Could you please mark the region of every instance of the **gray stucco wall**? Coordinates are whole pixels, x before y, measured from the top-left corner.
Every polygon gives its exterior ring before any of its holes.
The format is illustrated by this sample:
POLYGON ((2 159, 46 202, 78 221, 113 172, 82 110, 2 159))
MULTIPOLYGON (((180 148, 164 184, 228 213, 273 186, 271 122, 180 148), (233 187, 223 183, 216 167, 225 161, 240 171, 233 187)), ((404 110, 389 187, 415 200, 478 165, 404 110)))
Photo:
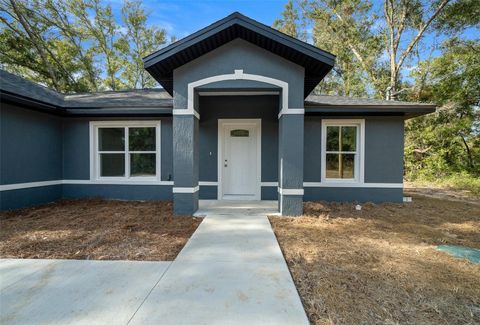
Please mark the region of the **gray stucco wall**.
POLYGON ((6 210, 29 207, 32 206, 56 201, 62 198, 62 185, 51 185, 47 186, 19 189, 6 191, 0 191, 0 210, 6 210))
POLYGON ((101 197, 103 198, 129 200, 172 200, 172 186, 162 185, 163 186, 151 185, 119 185, 89 184, 63 184, 63 198, 70 198, 101 197))
MULTIPOLYGON (((5 103, 1 103, 0 112, 0 185, 44 181, 54 181, 62 179, 62 125, 60 119, 47 114, 28 110, 18 106, 5 103)), ((0 210, 25 207, 57 200, 62 196, 61 185, 51 185, 43 187, 38 187, 0 192, 0 210)))
MULTIPOLYGON (((365 183, 402 183, 403 179, 403 160, 404 138, 404 122, 403 117, 393 117, 343 117, 337 118, 365 119, 365 183)), ((322 118, 315 116, 305 116, 305 131, 304 144, 305 148, 304 171, 304 182, 320 182, 321 174, 321 124, 322 118)))
POLYGON ((321 117, 305 116, 304 121, 304 182, 320 182, 321 176, 321 117))
MULTIPOLYGON (((25 109, 18 106, 2 103, 0 113, 0 184, 12 184, 44 181, 77 180, 90 180, 89 121, 94 119, 82 118, 62 118, 52 115, 25 109)), ((172 200, 172 185, 115 185, 93 184, 59 184, 14 190, 0 191, 0 210, 25 207, 57 200, 61 198, 100 197, 119 199, 148 200, 172 200)), ((173 171, 172 152, 172 117, 153 117, 148 120, 161 120, 161 181, 167 181, 172 180, 173 171)), ((93 120, 141 120, 138 118, 110 118, 93 120)))
POLYGON ((403 183, 403 177, 404 136, 404 121, 403 117, 368 117, 365 123, 365 182, 376 183, 403 183))
MULTIPOLYGON (((179 109, 187 107, 187 95, 188 83, 212 76, 224 74, 231 74, 236 70, 240 69, 247 73, 266 76, 284 81, 289 84, 289 106, 293 108, 303 108, 304 68, 269 52, 248 42, 241 39, 237 39, 216 49, 216 50, 206 54, 174 70, 174 107, 179 109)), ((253 84, 247 81, 226 81, 224 87, 248 88, 253 84)), ((212 87, 221 87, 223 86, 213 84, 212 87)), ((265 86, 270 88, 273 86, 268 84, 265 86)))
POLYGON ((8 184, 57 180, 62 179, 62 124, 60 119, 51 115, 46 114, 25 109, 18 106, 2 103, 0 111, 0 135, 1 143, 0 150, 0 184, 8 184))
MULTIPOLYGON (((365 119, 365 183, 403 183, 403 177, 404 122, 403 117, 363 117, 340 117, 339 118, 365 119)), ((387 201, 394 202, 402 202, 403 190, 398 188, 337 188, 325 187, 319 188, 305 187, 304 201, 317 200, 336 201, 383 202, 387 201)), ((304 182, 321 182, 321 117, 313 116, 305 116, 305 137, 304 182)))
POLYGON ((325 201, 348 202, 357 202, 361 203, 368 202, 380 203, 385 202, 394 202, 401 203, 403 200, 403 189, 399 188, 337 188, 327 187, 317 188, 305 187, 304 192, 304 201, 318 201, 320 200, 325 201))

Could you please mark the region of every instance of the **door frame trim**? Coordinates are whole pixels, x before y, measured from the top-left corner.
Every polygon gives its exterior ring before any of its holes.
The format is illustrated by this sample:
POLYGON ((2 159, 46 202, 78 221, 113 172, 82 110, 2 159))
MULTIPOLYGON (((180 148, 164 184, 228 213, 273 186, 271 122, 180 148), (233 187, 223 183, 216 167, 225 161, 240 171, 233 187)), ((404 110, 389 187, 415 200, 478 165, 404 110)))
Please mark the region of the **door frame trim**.
POLYGON ((217 177, 218 181, 217 192, 217 200, 223 200, 223 155, 224 133, 223 131, 225 126, 232 125, 250 124, 255 126, 257 139, 257 144, 256 148, 257 152, 257 175, 255 195, 253 200, 261 200, 261 144, 262 140, 261 125, 261 119, 218 119, 218 124, 217 165, 217 177))

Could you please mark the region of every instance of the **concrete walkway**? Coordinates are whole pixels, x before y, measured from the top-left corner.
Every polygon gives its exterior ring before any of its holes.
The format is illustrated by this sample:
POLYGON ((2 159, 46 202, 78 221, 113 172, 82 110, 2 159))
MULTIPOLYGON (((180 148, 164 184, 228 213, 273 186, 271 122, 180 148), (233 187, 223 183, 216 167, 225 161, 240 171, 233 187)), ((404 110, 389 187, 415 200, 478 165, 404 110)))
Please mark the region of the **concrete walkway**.
POLYGON ((0 324, 90 324, 94 323, 137 324, 309 324, 292 279, 266 215, 276 211, 276 202, 249 202, 251 203, 227 202, 203 202, 198 214, 207 216, 174 262, 85 261, 47 260, 0 260, 0 324))
POLYGON ((275 236, 266 215, 277 211, 277 202, 202 202, 197 215, 207 215, 202 223, 132 320, 132 324, 308 324, 304 310, 275 236))

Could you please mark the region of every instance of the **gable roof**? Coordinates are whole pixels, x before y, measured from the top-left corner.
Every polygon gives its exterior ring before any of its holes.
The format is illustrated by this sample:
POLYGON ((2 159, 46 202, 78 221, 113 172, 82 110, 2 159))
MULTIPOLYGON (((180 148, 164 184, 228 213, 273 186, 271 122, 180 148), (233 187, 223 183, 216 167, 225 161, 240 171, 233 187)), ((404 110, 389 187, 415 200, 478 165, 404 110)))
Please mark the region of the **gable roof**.
POLYGON ((297 64, 305 67, 304 98, 308 95, 333 67, 335 60, 335 56, 310 44, 303 42, 256 21, 237 12, 230 15, 158 51, 144 58, 145 69, 157 80, 168 93, 172 95, 173 91, 173 70, 223 45, 237 38, 241 38, 271 52, 297 64))

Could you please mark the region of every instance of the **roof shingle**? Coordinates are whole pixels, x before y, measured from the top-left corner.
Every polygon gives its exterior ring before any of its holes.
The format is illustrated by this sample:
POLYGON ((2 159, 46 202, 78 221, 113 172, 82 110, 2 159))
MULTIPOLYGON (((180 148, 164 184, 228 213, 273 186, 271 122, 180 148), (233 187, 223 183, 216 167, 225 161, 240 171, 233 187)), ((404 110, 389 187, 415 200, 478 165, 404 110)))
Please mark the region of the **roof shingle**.
MULTIPOLYGON (((163 89, 141 89, 72 94, 63 94, 0 69, 0 91, 4 94, 12 94, 24 99, 36 101, 53 106, 61 111, 70 114, 128 114, 133 115, 138 114, 169 113, 173 107, 173 98, 163 89)), ((408 118, 435 111, 435 105, 430 104, 383 100, 377 99, 319 95, 309 95, 305 101, 305 110, 307 114, 328 114, 332 115, 385 113, 405 114, 408 118)))

